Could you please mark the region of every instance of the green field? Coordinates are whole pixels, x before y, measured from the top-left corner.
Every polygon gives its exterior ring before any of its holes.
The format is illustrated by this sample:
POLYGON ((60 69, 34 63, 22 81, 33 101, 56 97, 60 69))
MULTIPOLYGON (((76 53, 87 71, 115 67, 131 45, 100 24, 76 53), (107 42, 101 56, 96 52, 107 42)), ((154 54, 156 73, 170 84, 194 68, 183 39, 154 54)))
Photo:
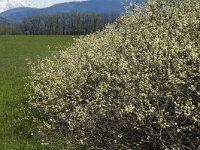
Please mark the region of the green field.
POLYGON ((41 145, 38 141, 36 137, 30 136, 29 131, 32 125, 24 120, 24 112, 23 114, 24 102, 26 101, 27 97, 26 93, 24 89, 24 85, 26 81, 25 77, 29 74, 28 67, 25 60, 26 58, 30 58, 31 60, 36 61, 38 57, 48 56, 50 51, 57 49, 53 47, 56 47, 61 45, 68 46, 73 40, 72 36, 6 36, 2 35, 4 36, 0 36, 0 150, 32 150, 49 149, 41 145), (49 50, 48 45, 52 48, 49 50))

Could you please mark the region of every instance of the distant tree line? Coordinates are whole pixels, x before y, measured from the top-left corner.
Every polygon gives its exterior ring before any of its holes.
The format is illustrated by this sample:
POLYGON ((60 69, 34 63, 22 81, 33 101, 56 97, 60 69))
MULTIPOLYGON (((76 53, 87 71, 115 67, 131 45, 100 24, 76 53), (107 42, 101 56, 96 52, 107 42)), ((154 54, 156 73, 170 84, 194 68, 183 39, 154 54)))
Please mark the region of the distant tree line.
POLYGON ((19 24, 12 23, 5 20, 0 20, 0 34, 19 34, 20 33, 20 29, 19 26, 20 28, 19 24))
POLYGON ((73 35, 82 35, 94 32, 103 28, 104 28, 105 24, 111 23, 111 22, 115 21, 119 14, 114 12, 108 13, 99 14, 97 13, 89 13, 73 12, 70 12, 66 13, 62 13, 51 15, 44 15, 28 17, 23 19, 21 23, 17 24, 5 23, 7 25, 1 25, 1 22, 0 25, 0 34, 19 34, 36 35, 40 34, 49 35, 53 34, 60 35, 64 35, 68 34, 73 35))

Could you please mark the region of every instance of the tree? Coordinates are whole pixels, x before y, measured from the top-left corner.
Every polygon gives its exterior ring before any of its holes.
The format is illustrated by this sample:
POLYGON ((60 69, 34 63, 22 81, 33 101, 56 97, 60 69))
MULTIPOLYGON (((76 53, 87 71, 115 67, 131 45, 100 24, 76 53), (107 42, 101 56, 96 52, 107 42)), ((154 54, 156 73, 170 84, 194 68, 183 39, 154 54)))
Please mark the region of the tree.
POLYGON ((32 66, 32 73, 30 85, 31 90, 29 102, 31 110, 38 114, 32 116, 40 126, 37 126, 43 134, 48 134, 53 132, 57 134, 61 134, 72 143, 85 146, 90 149, 112 149, 116 150, 137 149, 191 149, 195 150, 199 148, 200 128, 200 51, 200 15, 200 0, 184 0, 180 1, 172 0, 148 0, 143 7, 139 6, 135 8, 134 13, 122 17, 102 31, 84 37, 78 40, 69 48, 56 54, 50 58, 41 60, 39 64, 32 66))

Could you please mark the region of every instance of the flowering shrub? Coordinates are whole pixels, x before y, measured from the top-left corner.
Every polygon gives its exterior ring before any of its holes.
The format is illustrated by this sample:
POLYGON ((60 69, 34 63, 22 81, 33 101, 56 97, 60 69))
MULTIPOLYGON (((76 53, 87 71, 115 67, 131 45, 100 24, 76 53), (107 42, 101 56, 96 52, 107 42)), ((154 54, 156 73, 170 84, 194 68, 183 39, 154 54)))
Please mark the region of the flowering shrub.
POLYGON ((136 6, 133 14, 121 17, 114 23, 107 26, 103 31, 80 38, 69 48, 63 50, 49 58, 40 60, 39 63, 31 65, 31 72, 29 88, 30 97, 29 103, 34 119, 41 126, 38 126, 40 132, 46 134, 53 132, 60 134, 72 143, 85 146, 90 149, 122 150, 133 149, 198 149, 200 138, 200 0, 148 0, 144 6, 136 6))

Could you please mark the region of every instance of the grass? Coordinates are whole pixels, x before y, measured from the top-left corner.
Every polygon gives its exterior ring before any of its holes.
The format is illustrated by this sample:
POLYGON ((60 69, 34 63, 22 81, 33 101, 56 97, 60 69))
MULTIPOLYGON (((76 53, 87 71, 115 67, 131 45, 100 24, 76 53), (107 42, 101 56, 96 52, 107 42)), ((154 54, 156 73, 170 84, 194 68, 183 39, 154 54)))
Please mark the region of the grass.
POLYGON ((31 124, 23 120, 24 114, 22 110, 24 107, 24 102, 26 101, 27 97, 26 93, 24 89, 24 85, 26 81, 25 77, 29 74, 28 67, 25 60, 26 58, 30 58, 31 60, 36 61, 38 57, 43 57, 49 55, 49 50, 48 45, 55 51, 54 47, 61 45, 68 46, 73 40, 72 36, 8 36, 4 35, 0 37, 0 150, 36 150, 49 149, 39 143, 37 137, 29 135, 31 124))

